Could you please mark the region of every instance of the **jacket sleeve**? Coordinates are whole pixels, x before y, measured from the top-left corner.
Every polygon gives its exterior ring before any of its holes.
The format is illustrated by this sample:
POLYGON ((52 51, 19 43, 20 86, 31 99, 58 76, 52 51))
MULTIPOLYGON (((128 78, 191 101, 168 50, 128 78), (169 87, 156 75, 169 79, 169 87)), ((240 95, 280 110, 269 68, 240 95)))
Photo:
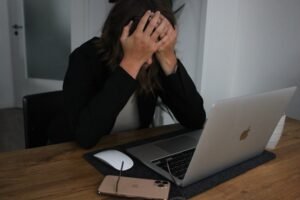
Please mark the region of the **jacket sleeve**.
POLYGON ((163 89, 160 95, 163 102, 172 112, 178 121, 184 126, 188 128, 203 128, 204 123, 206 119, 206 114, 203 105, 203 100, 196 88, 192 80, 185 69, 182 63, 178 59, 177 66, 177 70, 175 73, 168 76, 164 75, 162 77, 162 87, 163 89))
MULTIPOLYGON (((92 69, 92 63, 91 58, 76 50, 70 55, 69 62, 69 67, 64 80, 63 88, 65 105, 71 131, 75 134, 75 139, 79 145, 85 148, 89 148, 95 145, 103 135, 109 134, 113 126, 117 116, 137 87, 137 82, 125 71, 121 67, 117 67, 117 69, 109 75, 100 87, 96 85, 92 69)), ((96 66, 100 68, 104 66, 96 66)))

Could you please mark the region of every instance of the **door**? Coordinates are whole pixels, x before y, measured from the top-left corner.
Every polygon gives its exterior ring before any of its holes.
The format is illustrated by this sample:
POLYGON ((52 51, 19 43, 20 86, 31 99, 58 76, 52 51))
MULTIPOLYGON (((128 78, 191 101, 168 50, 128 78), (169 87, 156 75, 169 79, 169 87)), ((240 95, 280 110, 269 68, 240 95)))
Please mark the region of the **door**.
POLYGON ((22 98, 24 95, 62 89, 62 82, 65 71, 67 67, 68 57, 71 51, 70 20, 70 0, 9 0, 8 3, 9 8, 11 45, 12 49, 12 60, 14 79, 14 90, 16 106, 21 108, 22 102, 22 98))
POLYGON ((8 0, 11 34, 12 61, 14 77, 14 91, 16 106, 21 107, 22 103, 22 98, 24 95, 55 90, 62 90, 62 81, 67 65, 67 61, 69 53, 86 41, 93 37, 101 35, 101 27, 111 8, 112 4, 105 0, 42 0, 8 0))

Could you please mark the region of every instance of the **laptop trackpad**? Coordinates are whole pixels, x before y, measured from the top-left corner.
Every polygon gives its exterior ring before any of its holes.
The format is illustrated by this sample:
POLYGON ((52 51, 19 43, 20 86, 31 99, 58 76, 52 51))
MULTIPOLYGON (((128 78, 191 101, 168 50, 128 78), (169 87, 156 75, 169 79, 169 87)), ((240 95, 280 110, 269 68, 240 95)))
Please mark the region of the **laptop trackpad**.
POLYGON ((196 146, 197 144, 197 140, 194 138, 187 136, 181 136, 177 137, 167 140, 156 143, 155 146, 157 146, 165 151, 166 151, 169 153, 176 153, 176 152, 185 150, 190 149, 196 146))

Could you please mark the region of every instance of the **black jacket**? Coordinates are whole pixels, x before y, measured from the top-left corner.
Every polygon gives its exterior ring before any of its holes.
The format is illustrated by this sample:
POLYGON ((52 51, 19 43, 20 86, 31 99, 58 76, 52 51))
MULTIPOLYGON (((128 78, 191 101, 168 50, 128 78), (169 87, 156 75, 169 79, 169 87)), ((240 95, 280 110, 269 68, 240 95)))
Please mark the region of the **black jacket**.
MULTIPOLYGON (((130 97, 136 90, 138 86, 138 82, 134 79, 125 71, 121 67, 117 67, 113 72, 109 72, 106 67, 101 62, 94 42, 100 38, 93 38, 85 43, 74 51, 70 56, 69 61, 69 66, 64 81, 63 88, 65 105, 70 128, 71 132, 75 134, 75 138, 80 146, 87 148, 94 146, 103 135, 109 134, 119 113, 125 105, 130 97)), ((205 112, 203 106, 203 101, 181 62, 178 59, 178 67, 176 73, 167 76, 162 73, 160 79, 163 90, 158 93, 164 103, 172 112, 178 121, 184 126, 190 128, 202 128, 206 118, 205 112)), ((157 96, 151 95, 139 95, 137 99, 140 123, 140 128, 147 128, 152 121, 155 108, 157 101, 157 96)))

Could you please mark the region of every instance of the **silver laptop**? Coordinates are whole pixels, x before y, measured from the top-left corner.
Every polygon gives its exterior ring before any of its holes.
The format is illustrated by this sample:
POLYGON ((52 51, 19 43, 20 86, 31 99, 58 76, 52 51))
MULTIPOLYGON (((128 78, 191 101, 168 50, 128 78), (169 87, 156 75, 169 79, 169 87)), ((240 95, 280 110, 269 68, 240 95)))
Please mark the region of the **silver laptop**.
POLYGON ((253 95, 229 99, 220 101, 213 106, 209 114, 203 130, 197 130, 174 137, 145 144, 127 149, 127 152, 161 175, 181 186, 186 186, 197 181, 222 170, 251 158, 263 152, 267 143, 273 132, 279 120, 284 113, 287 106, 297 87, 289 88, 253 95))

